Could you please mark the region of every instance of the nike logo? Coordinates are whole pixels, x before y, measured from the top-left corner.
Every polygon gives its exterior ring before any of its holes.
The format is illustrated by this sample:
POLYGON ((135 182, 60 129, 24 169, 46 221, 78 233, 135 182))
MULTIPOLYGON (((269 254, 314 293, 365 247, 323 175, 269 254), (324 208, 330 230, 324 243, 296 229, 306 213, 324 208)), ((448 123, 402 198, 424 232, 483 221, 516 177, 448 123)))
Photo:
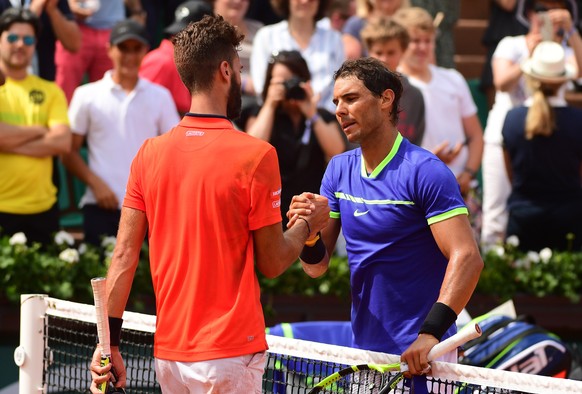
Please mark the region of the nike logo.
POLYGON ((363 211, 359 211, 357 208, 354 212, 354 216, 357 217, 362 216, 368 213, 369 211, 370 210, 363 211))

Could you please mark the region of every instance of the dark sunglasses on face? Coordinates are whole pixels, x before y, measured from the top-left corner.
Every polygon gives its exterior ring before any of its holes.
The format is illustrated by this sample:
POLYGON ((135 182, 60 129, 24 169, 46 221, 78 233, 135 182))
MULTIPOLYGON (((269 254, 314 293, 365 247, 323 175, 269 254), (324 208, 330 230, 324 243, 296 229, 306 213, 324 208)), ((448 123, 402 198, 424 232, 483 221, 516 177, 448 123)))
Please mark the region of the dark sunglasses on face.
POLYGON ((36 41, 35 37, 30 35, 27 35, 21 36, 17 34, 12 33, 7 35, 7 41, 12 44, 13 44, 22 39, 23 43, 27 46, 31 46, 35 45, 36 41))

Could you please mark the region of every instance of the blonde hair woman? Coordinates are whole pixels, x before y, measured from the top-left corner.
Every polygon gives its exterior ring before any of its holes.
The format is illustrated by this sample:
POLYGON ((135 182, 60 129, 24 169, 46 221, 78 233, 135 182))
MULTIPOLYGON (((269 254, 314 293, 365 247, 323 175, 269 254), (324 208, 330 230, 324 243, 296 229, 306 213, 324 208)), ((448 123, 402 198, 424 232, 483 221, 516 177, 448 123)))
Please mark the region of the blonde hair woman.
POLYGON ((544 248, 580 250, 582 246, 582 136, 579 129, 582 122, 582 110, 568 106, 565 100, 557 94, 563 84, 577 75, 577 69, 567 62, 563 47, 556 42, 546 41, 538 44, 531 57, 521 68, 533 93, 523 106, 512 109, 507 114, 502 131, 506 167, 512 188, 508 201, 509 214, 506 235, 516 235, 520 241, 519 247, 526 251, 538 251, 544 248), (568 234, 574 234, 573 238, 569 240, 568 234))

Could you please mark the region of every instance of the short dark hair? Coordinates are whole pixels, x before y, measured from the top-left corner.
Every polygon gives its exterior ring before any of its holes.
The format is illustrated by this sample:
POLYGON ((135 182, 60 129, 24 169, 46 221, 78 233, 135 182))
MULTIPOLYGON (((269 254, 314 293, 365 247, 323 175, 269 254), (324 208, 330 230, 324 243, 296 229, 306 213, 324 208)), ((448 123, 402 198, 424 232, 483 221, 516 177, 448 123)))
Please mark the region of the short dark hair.
MULTIPOLYGON (((271 5, 275 13, 284 19, 288 19, 290 15, 290 0, 270 0, 271 5)), ((317 21, 326 16, 329 4, 329 0, 311 0, 313 1, 317 1, 319 2, 317 11, 313 21, 317 21)))
POLYGON ((273 67, 277 64, 281 64, 287 67, 292 73, 303 81, 308 81, 312 78, 307 64, 301 53, 295 50, 289 51, 280 51, 273 54, 269 60, 266 72, 265 83, 262 93, 263 103, 265 100, 272 76, 273 67))
POLYGON ((215 73, 222 61, 227 61, 231 66, 237 54, 237 50, 244 37, 234 26, 224 20, 222 16, 206 15, 200 21, 192 23, 173 37, 175 63, 182 82, 186 85, 191 94, 210 89, 213 82, 215 73))
POLYGON ((395 95, 393 105, 393 109, 390 114, 394 125, 398 124, 399 102, 403 91, 403 87, 400 74, 390 70, 379 60, 369 57, 352 60, 346 60, 333 76, 334 81, 340 78, 345 78, 354 77, 362 81, 364 85, 374 96, 378 97, 382 96, 383 92, 388 89, 392 90, 395 95))
POLYGON ((15 23, 25 23, 31 25, 34 31, 35 36, 38 37, 40 32, 41 26, 39 17, 33 12, 27 9, 13 7, 5 10, 0 16, 0 34, 9 29, 15 23))

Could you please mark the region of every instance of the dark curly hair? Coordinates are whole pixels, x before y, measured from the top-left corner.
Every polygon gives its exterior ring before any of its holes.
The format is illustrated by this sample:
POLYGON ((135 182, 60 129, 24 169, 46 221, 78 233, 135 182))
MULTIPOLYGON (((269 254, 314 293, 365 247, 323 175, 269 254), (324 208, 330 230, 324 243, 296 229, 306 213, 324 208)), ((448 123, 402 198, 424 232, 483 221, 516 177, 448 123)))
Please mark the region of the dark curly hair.
MULTIPOLYGON (((271 5, 275 13, 284 19, 288 19, 290 15, 290 0, 270 0, 271 5)), ((315 16, 314 21, 315 22, 323 18, 326 14, 329 4, 330 0, 310 0, 313 1, 319 1, 318 8, 317 12, 315 16)))
POLYGON ((177 69, 182 81, 191 93, 209 90, 212 86, 215 73, 223 60, 232 65, 233 61, 237 55, 237 51, 244 37, 234 26, 224 20, 222 16, 205 15, 200 21, 190 24, 184 29, 175 35, 173 39, 174 47, 174 56, 177 69))
POLYGON ((23 23, 31 25, 34 31, 36 37, 38 37, 41 29, 41 25, 39 17, 33 12, 28 9, 16 8, 7 8, 0 16, 0 34, 9 29, 15 23, 23 23))
POLYGON ((398 121, 399 107, 399 101, 402 95, 403 87, 399 73, 391 71, 380 61, 374 58, 368 57, 345 61, 339 69, 335 72, 333 77, 334 81, 340 78, 347 78, 354 77, 362 81, 365 87, 376 97, 380 97, 386 89, 392 90, 395 95, 393 105, 393 109, 390 114, 393 124, 397 125, 398 121))

